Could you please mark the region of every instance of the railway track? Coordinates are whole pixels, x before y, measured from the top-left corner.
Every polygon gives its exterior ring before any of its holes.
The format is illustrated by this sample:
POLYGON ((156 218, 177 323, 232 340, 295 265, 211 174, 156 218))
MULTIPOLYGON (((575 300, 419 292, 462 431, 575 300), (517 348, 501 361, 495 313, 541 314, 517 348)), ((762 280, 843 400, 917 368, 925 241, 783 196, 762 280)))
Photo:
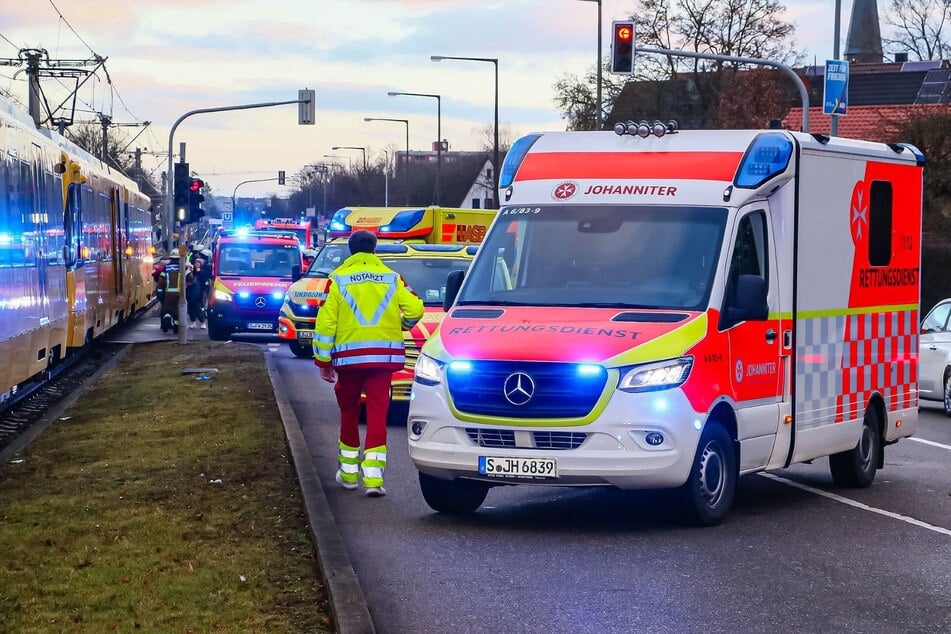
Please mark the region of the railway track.
POLYGON ((0 457, 4 458, 12 446, 39 423, 47 419, 55 407, 62 404, 111 359, 122 351, 128 344, 112 343, 95 343, 74 358, 53 369, 48 376, 18 391, 14 399, 6 403, 0 413, 0 457))

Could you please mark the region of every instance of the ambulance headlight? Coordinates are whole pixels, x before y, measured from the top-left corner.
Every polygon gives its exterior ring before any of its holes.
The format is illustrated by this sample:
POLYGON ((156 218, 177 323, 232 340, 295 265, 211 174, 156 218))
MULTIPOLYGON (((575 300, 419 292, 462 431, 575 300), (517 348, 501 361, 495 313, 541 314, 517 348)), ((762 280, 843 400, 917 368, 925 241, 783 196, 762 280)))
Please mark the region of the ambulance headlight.
POLYGON ((621 368, 621 376, 618 386, 619 390, 630 392, 640 392, 673 388, 683 384, 689 375, 693 361, 692 357, 681 357, 679 358, 653 363, 621 368))
POLYGON ((214 290, 214 297, 215 301, 224 301, 229 302, 233 300, 232 294, 222 290, 214 290))
POLYGON ((424 385, 436 385, 442 382, 444 372, 444 368, 445 364, 434 359, 424 354, 419 355, 415 368, 415 380, 424 385))

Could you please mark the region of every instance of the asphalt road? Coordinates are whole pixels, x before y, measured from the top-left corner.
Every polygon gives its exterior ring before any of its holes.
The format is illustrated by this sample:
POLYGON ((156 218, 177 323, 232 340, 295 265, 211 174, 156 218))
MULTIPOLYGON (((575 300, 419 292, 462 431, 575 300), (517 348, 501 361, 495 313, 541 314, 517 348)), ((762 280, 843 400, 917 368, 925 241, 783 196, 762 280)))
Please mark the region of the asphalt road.
POLYGON ((833 487, 826 458, 772 474, 741 477, 732 511, 724 525, 704 529, 681 526, 669 495, 662 493, 524 486, 492 488, 481 511, 470 517, 443 516, 430 511, 418 490, 416 473, 407 453, 405 428, 389 427, 386 498, 368 500, 360 492, 344 491, 333 482, 338 418, 331 386, 321 381, 312 362, 294 358, 285 346, 271 345, 281 375, 305 435, 379 632, 745 632, 775 629, 809 632, 951 632, 951 421, 935 406, 923 407, 916 440, 905 440, 886 449, 886 464, 869 490, 850 490, 833 487))

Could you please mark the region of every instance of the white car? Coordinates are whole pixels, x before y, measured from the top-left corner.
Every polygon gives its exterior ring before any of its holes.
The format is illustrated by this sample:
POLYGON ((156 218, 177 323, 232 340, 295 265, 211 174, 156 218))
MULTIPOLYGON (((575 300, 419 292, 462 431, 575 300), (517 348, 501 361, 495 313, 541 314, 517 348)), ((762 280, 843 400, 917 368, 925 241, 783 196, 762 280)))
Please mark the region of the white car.
POLYGON ((922 321, 919 338, 919 399, 943 401, 944 412, 951 417, 951 324, 948 319, 951 314, 951 298, 940 301, 922 321))

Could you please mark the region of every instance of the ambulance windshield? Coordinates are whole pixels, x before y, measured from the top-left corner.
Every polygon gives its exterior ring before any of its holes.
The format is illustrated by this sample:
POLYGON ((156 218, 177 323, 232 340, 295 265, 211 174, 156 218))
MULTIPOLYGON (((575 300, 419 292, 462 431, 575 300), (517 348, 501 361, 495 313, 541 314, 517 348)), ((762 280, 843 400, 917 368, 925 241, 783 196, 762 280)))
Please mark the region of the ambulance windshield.
POLYGON ((719 208, 552 205, 504 207, 482 246, 458 300, 458 305, 588 306, 700 310, 707 308, 728 211, 719 208))
POLYGON ((311 278, 327 278, 331 272, 345 260, 350 254, 347 242, 344 241, 339 243, 327 244, 322 247, 307 272, 306 277, 311 278))

